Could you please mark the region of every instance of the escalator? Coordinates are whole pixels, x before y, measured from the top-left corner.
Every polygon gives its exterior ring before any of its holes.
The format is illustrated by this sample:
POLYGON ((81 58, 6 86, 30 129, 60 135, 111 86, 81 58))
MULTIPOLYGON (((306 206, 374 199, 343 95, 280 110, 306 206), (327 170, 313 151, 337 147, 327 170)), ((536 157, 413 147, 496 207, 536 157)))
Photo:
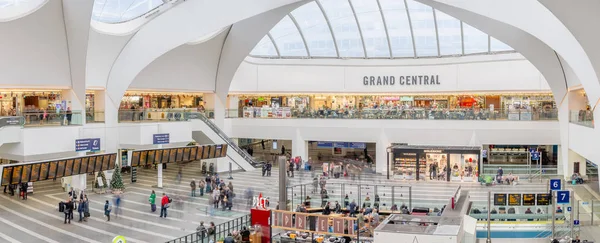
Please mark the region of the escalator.
POLYGON ((212 122, 202 114, 198 114, 196 117, 195 113, 193 119, 192 117, 194 138, 202 141, 196 141, 200 143, 226 143, 229 148, 227 151, 227 157, 244 170, 249 171, 253 170, 262 166, 262 163, 257 161, 244 150, 238 146, 219 128, 212 122), (203 134, 196 134, 201 133, 203 134))

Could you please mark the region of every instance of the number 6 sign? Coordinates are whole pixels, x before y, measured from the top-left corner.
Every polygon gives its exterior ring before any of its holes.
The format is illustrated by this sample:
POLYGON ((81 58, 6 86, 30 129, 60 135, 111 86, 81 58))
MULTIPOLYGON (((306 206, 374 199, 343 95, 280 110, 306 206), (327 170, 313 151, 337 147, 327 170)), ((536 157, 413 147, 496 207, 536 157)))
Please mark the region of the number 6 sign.
POLYGON ((561 180, 559 179, 551 179, 549 183, 550 183, 550 190, 561 190, 562 186, 561 188, 561 180))

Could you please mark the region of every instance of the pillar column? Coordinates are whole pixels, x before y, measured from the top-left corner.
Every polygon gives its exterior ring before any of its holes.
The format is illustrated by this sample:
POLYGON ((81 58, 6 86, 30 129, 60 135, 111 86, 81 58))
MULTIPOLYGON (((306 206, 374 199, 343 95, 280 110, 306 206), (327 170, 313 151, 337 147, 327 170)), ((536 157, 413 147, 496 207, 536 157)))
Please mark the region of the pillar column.
MULTIPOLYGON (((387 148, 391 145, 388 139, 384 129, 382 129, 379 138, 376 143, 375 160, 375 164, 376 172, 379 173, 386 174, 387 172, 387 164, 389 163, 387 160, 387 148)), ((368 151, 368 153, 372 154, 372 151, 368 151)))
POLYGON ((229 95, 227 99, 227 106, 226 117, 231 118, 235 118, 239 117, 238 114, 240 114, 239 107, 239 96, 237 95, 229 95))
POLYGON ((67 101, 67 107, 61 108, 66 111, 67 108, 71 108, 72 111, 77 111, 81 113, 77 114, 72 114, 72 124, 85 124, 85 89, 80 90, 70 89, 68 90, 63 90, 61 93, 61 99, 67 101))
POLYGON ((213 123, 223 130, 224 125, 225 113, 226 96, 221 97, 213 93, 206 93, 202 96, 204 97, 204 107, 208 116, 212 111, 214 119, 213 123))
MULTIPOLYGON (((163 167, 162 163, 157 165, 157 188, 163 188, 163 167)), ((156 146, 160 149, 163 147, 162 144, 160 144, 156 146)))
POLYGON ((299 129, 296 129, 296 135, 295 135, 293 140, 292 141, 292 157, 300 156, 301 157, 303 161, 308 159, 308 141, 304 140, 302 137, 299 129))

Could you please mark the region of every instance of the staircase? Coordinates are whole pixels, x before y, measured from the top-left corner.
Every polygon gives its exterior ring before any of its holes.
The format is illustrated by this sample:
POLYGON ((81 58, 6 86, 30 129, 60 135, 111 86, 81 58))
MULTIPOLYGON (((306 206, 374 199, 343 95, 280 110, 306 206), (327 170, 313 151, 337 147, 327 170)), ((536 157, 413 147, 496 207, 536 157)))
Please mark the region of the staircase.
POLYGON ((226 143, 228 146, 227 157, 240 167, 246 171, 251 171, 262 166, 262 163, 257 161, 244 150, 238 146, 219 128, 212 122, 202 114, 198 113, 198 115, 191 116, 193 122, 197 122, 193 126, 195 131, 202 131, 212 142, 217 143, 226 143))

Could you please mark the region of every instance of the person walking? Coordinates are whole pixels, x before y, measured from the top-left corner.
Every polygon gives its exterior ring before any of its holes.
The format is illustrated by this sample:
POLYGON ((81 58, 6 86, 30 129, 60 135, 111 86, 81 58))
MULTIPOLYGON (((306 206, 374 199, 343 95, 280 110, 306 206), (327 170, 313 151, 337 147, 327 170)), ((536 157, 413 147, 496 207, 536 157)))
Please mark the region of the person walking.
POLYGON ((86 203, 84 198, 82 197, 80 197, 80 199, 79 206, 77 210, 79 214, 79 218, 78 222, 82 222, 84 217, 84 212, 86 203))
POLYGON ((71 107, 68 107, 66 113, 67 125, 71 125, 72 115, 71 107))
POLYGON ((199 242, 203 242, 203 241, 206 236, 206 228, 203 221, 201 221, 199 226, 196 229, 197 238, 201 241, 199 242))
POLYGON ((88 195, 83 195, 84 201, 84 207, 83 211, 84 215, 83 220, 85 222, 87 222, 87 218, 91 217, 90 216, 89 209, 89 200, 87 196, 88 195))
POLYGON ((66 202, 64 204, 64 213, 65 215, 64 224, 67 224, 67 221, 70 225, 71 219, 71 215, 73 211, 73 203, 71 200, 71 198, 68 198, 66 202))
POLYGON ((191 193, 191 197, 195 197, 196 195, 196 184, 195 179, 192 179, 191 183, 190 181, 191 193))
POLYGON ((110 221, 110 214, 112 209, 112 205, 110 205, 109 200, 106 200, 104 207, 104 214, 107 218, 107 221, 110 221))
POLYGON ((233 191, 233 185, 231 181, 227 184, 229 185, 227 186, 232 193, 233 191))
POLYGON ((115 208, 115 217, 118 218, 118 216, 120 213, 121 194, 119 193, 118 192, 115 196, 114 202, 115 208))
POLYGON ((166 219, 167 215, 167 209, 169 206, 169 199, 165 193, 163 191, 163 195, 161 199, 161 208, 160 217, 163 217, 163 214, 166 219))
POLYGON ((204 194, 205 182, 201 180, 199 182, 199 187, 198 185, 199 189, 200 195, 202 197, 204 194))
POLYGON ((155 205, 156 199, 156 195, 154 190, 153 189, 149 197, 149 201, 151 208, 151 212, 155 212, 156 210, 156 203, 155 205))
POLYGON ((286 150, 284 145, 282 145, 281 150, 281 155, 285 155, 285 152, 286 150))
POLYGON ((21 188, 22 192, 23 196, 22 195, 23 200, 27 200, 28 190, 28 182, 24 182, 23 184, 22 182, 22 190, 21 188))

